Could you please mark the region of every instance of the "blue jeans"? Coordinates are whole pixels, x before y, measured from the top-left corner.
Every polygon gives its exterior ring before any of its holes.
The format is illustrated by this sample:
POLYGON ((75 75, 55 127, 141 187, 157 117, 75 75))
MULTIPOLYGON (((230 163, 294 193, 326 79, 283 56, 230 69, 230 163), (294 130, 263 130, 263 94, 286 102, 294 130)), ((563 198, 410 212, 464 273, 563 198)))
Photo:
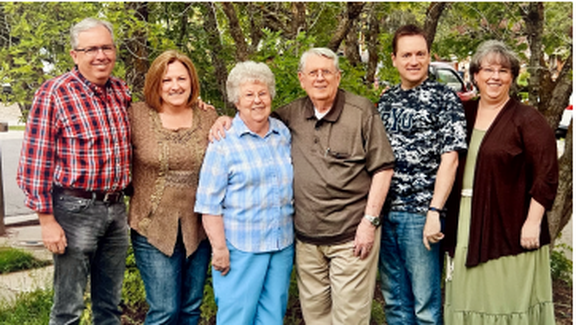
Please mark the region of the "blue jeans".
POLYGON ((67 241, 67 247, 64 253, 60 255, 54 254, 54 301, 51 312, 50 319, 50 325, 79 324, 84 307, 83 297, 89 275, 91 281, 90 286, 91 290, 92 312, 94 324, 120 324, 120 318, 121 312, 118 307, 121 299, 121 291, 125 267, 126 254, 128 246, 128 231, 126 215, 126 207, 123 201, 113 204, 108 204, 90 199, 86 199, 60 194, 53 196, 54 215, 56 220, 64 230, 67 241))
POLYGON ((423 230, 426 219, 425 215, 403 212, 390 212, 384 216, 383 223, 379 265, 382 283, 382 292, 385 299, 385 309, 387 324, 392 325, 433 324, 442 324, 441 305, 441 268, 439 254, 439 244, 431 244, 431 251, 427 250, 423 243, 423 230))
POLYGON ((167 256, 149 243, 147 238, 132 230, 131 236, 136 262, 145 286, 147 300, 149 307, 146 317, 145 324, 149 325, 154 324, 197 324, 201 315, 200 307, 202 303, 204 286, 211 254, 211 249, 208 240, 201 241, 196 251, 187 258, 186 251, 180 229, 172 256, 167 256))
POLYGON ((279 251, 260 253, 244 252, 237 249, 227 242, 230 255, 230 271, 223 277, 219 271, 212 269, 213 285, 216 303, 218 307, 216 324, 221 325, 282 325, 288 302, 288 292, 294 257, 294 244, 279 251))

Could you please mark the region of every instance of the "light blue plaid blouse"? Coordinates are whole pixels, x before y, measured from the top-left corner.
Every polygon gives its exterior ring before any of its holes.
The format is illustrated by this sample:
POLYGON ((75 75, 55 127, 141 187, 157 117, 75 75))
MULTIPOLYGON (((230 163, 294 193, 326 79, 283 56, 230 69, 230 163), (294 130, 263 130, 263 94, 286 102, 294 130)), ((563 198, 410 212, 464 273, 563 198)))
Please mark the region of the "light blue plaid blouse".
POLYGON ((207 149, 200 174, 199 186, 197 190, 195 208, 197 213, 223 216, 226 240, 239 250, 249 252, 267 252, 281 250, 292 244, 294 239, 293 220, 293 172, 291 156, 291 136, 288 128, 277 119, 269 118, 270 129, 265 136, 261 137, 249 130, 237 113, 232 123, 232 127, 228 130, 224 139, 210 144, 207 149))

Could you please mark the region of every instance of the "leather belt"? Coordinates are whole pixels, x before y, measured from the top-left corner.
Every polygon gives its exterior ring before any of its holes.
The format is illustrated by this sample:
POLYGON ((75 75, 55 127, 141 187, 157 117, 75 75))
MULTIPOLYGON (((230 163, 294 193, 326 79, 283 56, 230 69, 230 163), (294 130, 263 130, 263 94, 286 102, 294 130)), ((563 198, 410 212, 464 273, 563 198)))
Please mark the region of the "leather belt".
POLYGON ((88 199, 93 199, 107 203, 116 203, 122 200, 124 196, 124 191, 109 192, 89 191, 78 189, 65 188, 56 186, 53 188, 54 194, 62 194, 81 198, 88 199))

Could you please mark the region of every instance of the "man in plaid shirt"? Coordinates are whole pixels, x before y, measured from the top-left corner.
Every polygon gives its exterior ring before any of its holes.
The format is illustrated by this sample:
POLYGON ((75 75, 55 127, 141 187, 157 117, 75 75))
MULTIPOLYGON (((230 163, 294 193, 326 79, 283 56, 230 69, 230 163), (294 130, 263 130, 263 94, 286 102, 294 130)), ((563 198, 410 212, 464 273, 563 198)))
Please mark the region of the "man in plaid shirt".
POLYGON ((123 199, 123 191, 129 184, 131 150, 127 108, 132 100, 126 82, 111 76, 116 60, 116 48, 114 43, 112 24, 88 17, 71 28, 71 56, 76 64, 73 70, 44 83, 36 93, 29 115, 17 176, 17 182, 26 195, 26 205, 38 213, 44 245, 54 254, 54 301, 49 324, 78 324, 84 307, 83 296, 89 274, 91 281, 91 295, 94 324, 120 324, 119 305, 128 243, 127 232, 126 209, 123 199))

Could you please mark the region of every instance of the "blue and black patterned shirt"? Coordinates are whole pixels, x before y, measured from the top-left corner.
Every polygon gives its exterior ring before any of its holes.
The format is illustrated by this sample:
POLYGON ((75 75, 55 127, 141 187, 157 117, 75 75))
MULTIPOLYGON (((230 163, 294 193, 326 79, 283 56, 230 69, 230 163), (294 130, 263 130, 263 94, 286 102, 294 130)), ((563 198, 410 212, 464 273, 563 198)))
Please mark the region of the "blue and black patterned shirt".
POLYGON ((395 211, 426 214, 428 207, 433 195, 435 181, 442 154, 453 151, 466 150, 466 128, 464 114, 461 102, 457 96, 449 87, 428 79, 416 87, 405 91, 398 85, 387 91, 379 100, 378 109, 383 122, 396 159, 393 177, 384 211, 395 211))

